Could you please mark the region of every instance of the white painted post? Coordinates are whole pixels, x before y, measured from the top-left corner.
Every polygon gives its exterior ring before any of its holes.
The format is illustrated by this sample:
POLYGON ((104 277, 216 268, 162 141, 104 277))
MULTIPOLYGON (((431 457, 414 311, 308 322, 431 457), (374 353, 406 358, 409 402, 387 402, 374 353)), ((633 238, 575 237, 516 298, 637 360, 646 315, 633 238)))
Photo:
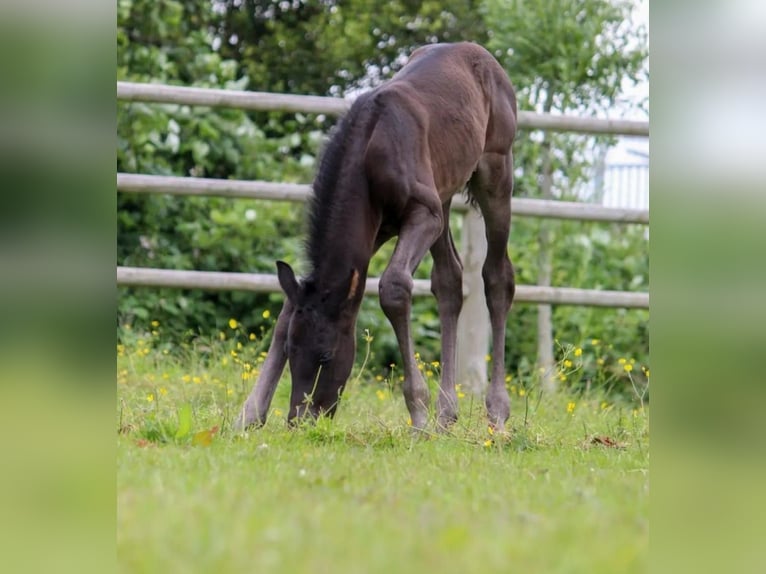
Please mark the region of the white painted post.
POLYGON ((471 209, 464 214, 462 234, 461 258, 463 263, 463 283, 468 292, 464 302, 458 323, 457 350, 457 383, 462 385, 463 389, 477 395, 483 395, 487 385, 487 365, 485 357, 489 349, 489 335, 490 331, 489 314, 486 305, 481 271, 487 251, 484 221, 475 210, 471 209))

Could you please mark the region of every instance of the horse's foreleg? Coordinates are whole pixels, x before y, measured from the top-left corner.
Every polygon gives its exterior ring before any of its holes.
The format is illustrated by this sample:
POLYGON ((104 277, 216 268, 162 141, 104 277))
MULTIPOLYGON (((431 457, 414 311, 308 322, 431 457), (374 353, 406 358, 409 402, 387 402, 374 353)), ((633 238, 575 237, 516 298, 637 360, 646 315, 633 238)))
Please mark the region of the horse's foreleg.
POLYGON ((439 395, 437 402, 437 424, 439 429, 446 430, 458 418, 457 398, 455 386, 456 376, 456 356, 457 322, 463 304, 462 283, 462 265, 448 226, 449 203, 444 206, 443 216, 445 224, 442 233, 431 248, 433 259, 433 267, 431 275, 431 289, 437 300, 441 327, 441 375, 439 395))
MULTIPOLYGON (((410 324, 410 316, 413 281, 412 275, 425 254, 441 233, 443 224, 440 204, 429 207, 421 203, 415 203, 402 224, 394 253, 380 280, 379 289, 381 307, 393 327, 399 346, 402 357, 405 378, 403 388, 405 400, 411 418, 412 426, 417 429, 424 429, 427 423, 429 399, 428 388, 419 370, 415 359, 410 324)), ((436 199, 435 189, 430 195, 436 199)))
POLYGON ((293 308, 290 300, 286 299, 276 324, 271 344, 257 380, 241 411, 234 424, 234 429, 240 431, 253 426, 262 426, 266 421, 269 407, 278 383, 287 361, 287 354, 285 350, 285 345, 289 323, 293 308))
POLYGON ((486 405, 490 423, 499 430, 503 429, 510 412, 510 402, 505 383, 505 328, 507 316, 512 303, 515 291, 514 270, 507 251, 507 243, 510 229, 512 180, 512 157, 509 152, 507 156, 496 154, 487 155, 481 160, 476 189, 471 189, 480 206, 485 223, 487 242, 487 255, 482 270, 485 292, 490 318, 492 334, 492 364, 491 379, 486 398, 486 405))

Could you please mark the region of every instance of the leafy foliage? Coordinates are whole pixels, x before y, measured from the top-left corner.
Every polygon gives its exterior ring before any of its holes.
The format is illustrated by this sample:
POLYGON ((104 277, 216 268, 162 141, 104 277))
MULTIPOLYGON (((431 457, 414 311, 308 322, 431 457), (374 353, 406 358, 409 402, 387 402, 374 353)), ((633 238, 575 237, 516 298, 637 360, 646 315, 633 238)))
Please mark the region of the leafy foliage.
MULTIPOLYGON (((555 109, 589 113, 603 112, 619 96, 625 65, 593 57, 593 49, 605 49, 629 60, 628 81, 641 77, 645 60, 641 39, 625 33, 625 3, 557 1, 557 9, 540 0, 473 0, 371 2, 358 0, 317 2, 250 0, 118 0, 117 71, 120 80, 324 95, 348 95, 393 75, 413 47, 426 42, 472 40, 488 45, 510 73, 523 109, 538 109, 548 92, 555 109)), ((122 102, 118 104, 117 170, 122 172, 309 183, 323 139, 335 119, 322 116, 122 102)), ((275 258, 302 266, 303 206, 273 202, 120 193, 118 197, 117 264, 166 268, 272 273, 275 258)), ((280 295, 122 288, 119 297, 118 322, 149 331, 152 320, 163 326, 160 336, 170 347, 199 335, 215 336, 233 316, 250 331, 268 330, 282 303, 280 295)), ((555 222, 555 285, 595 288, 647 289, 648 273, 643 228, 555 222)), ((556 339, 569 344, 596 337, 645 363, 648 353, 645 312, 560 307, 555 310, 556 339)), ((552 135, 546 140, 553 151, 554 186, 559 197, 573 199, 590 176, 588 159, 601 141, 577 135, 552 135)), ((535 356, 535 307, 516 304, 508 321, 510 370, 526 369, 535 356)), ((511 250, 520 283, 535 284, 539 220, 516 218, 512 227, 511 250)), ((521 133, 516 146, 516 197, 538 194, 542 141, 539 134, 521 133)), ((367 298, 358 325, 373 332, 372 361, 382 367, 399 360, 394 336, 375 299, 367 298)), ((433 300, 417 299, 414 304, 416 343, 425 360, 439 359, 439 320, 433 300)), ((373 260, 369 275, 381 274, 392 247, 389 243, 373 260)), ((424 279, 430 275, 430 261, 424 261, 416 275, 424 279)), ((459 242, 460 217, 452 225, 459 242)))

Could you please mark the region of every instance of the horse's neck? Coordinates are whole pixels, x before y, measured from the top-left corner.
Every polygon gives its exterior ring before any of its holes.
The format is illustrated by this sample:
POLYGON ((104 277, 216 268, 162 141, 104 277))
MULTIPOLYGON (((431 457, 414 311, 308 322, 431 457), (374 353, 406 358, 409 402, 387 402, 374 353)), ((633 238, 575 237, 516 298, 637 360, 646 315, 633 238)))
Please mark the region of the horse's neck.
POLYGON ((368 266, 373 254, 374 244, 378 224, 371 210, 368 197, 364 194, 360 194, 344 204, 342 211, 334 215, 333 228, 326 233, 321 248, 322 257, 314 264, 314 274, 319 284, 332 285, 340 278, 346 277, 351 269, 356 269, 362 278, 366 278, 368 266))

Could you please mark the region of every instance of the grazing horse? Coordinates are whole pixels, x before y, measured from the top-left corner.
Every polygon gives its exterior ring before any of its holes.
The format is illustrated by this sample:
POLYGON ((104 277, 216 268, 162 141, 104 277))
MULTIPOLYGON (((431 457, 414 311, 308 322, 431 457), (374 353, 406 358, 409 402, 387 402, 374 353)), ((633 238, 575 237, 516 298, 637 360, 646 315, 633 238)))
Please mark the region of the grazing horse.
POLYGON ((441 326, 442 370, 437 407, 437 427, 444 429, 457 419, 456 372, 456 330, 462 303, 462 265, 449 229, 449 213, 452 197, 467 188, 470 202, 479 207, 485 222, 488 249, 482 272, 492 331, 493 363, 486 404, 490 424, 501 430, 509 416, 509 398, 504 382, 505 323, 515 291, 514 271, 506 250, 510 224, 513 162, 511 148, 516 129, 516 96, 506 73, 489 52, 473 43, 427 45, 414 51, 406 65, 389 81, 358 97, 340 122, 323 153, 313 187, 306 252, 311 271, 299 282, 289 264, 277 261, 278 280, 286 296, 261 373, 236 422, 235 429, 263 424, 281 373, 289 359, 292 385, 288 422, 304 416, 333 416, 352 368, 356 348, 355 328, 371 257, 390 237, 399 236, 392 257, 379 282, 380 304, 395 332, 403 362, 403 392, 413 428, 424 429, 428 419, 429 391, 415 360, 410 324, 413 273, 429 249, 433 257, 431 288, 437 300, 441 326))

